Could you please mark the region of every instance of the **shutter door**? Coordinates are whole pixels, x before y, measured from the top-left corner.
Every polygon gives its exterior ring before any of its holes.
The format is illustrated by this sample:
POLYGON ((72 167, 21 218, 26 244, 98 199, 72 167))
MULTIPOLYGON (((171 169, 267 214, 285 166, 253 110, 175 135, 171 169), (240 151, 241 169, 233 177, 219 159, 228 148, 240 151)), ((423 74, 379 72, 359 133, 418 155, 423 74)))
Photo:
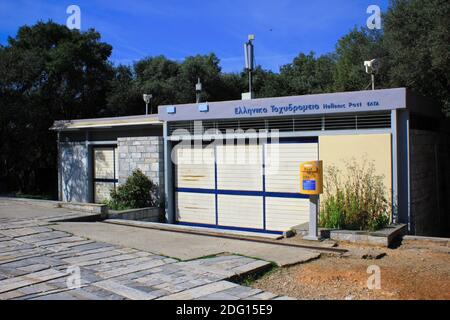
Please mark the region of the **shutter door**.
POLYGON ((176 207, 177 221, 181 223, 203 224, 229 228, 248 229, 270 232, 283 232, 296 225, 307 222, 309 218, 309 201, 307 196, 299 194, 299 168, 300 162, 318 159, 318 149, 317 138, 294 143, 265 144, 257 145, 227 145, 198 150, 187 148, 177 148, 175 155, 177 163, 176 168, 176 207), (194 159, 209 159, 209 163, 195 163, 194 159))
POLYGON ((182 146, 181 144, 176 147, 174 155, 176 165, 175 180, 176 190, 175 194, 176 208, 176 221, 186 223, 211 224, 216 224, 215 203, 215 177, 214 154, 214 149, 206 148, 202 149, 198 148, 192 148, 190 146, 182 146))
POLYGON ((318 160, 318 144, 315 142, 303 143, 291 143, 271 144, 266 146, 265 151, 266 174, 265 178, 266 198, 266 228, 270 230, 287 230, 293 226, 304 223, 309 222, 309 201, 308 197, 300 197, 299 165, 302 161, 318 160))
POLYGON ((232 145, 228 146, 217 146, 217 175, 218 203, 218 224, 221 226, 244 228, 263 229, 263 199, 261 195, 263 188, 262 165, 262 146, 258 145, 232 145))

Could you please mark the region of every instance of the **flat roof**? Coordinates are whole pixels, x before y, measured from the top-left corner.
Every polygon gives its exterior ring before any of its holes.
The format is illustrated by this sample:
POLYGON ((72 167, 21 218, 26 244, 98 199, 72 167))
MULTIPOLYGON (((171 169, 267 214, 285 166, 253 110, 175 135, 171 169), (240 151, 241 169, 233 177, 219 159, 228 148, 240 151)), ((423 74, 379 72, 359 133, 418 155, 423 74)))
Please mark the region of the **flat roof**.
POLYGON ((146 115, 129 116, 119 117, 97 118, 90 119, 68 120, 61 120, 55 121, 53 125, 49 130, 64 131, 68 131, 81 129, 98 128, 105 128, 123 126, 150 125, 162 125, 162 122, 158 118, 156 114, 146 115))
POLYGON ((312 115, 333 113, 382 111, 386 110, 403 109, 407 107, 407 92, 406 88, 395 88, 390 89, 344 92, 282 97, 265 98, 246 100, 237 100, 229 101, 197 103, 174 105, 163 105, 158 107, 158 115, 160 120, 167 121, 205 120, 214 119, 247 118, 312 115))

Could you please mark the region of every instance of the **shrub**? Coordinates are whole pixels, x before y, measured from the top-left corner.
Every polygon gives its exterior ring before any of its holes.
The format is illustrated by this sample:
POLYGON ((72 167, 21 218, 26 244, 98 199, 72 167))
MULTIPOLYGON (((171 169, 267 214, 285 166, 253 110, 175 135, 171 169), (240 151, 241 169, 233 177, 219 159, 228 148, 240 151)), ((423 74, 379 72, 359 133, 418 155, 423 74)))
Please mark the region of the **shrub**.
POLYGON ((111 199, 108 203, 108 206, 112 209, 117 210, 121 210, 139 208, 155 206, 157 203, 157 189, 155 185, 147 176, 143 174, 141 170, 137 169, 132 174, 126 181, 125 183, 119 186, 114 190, 111 191, 110 195, 111 199))
POLYGON ((353 159, 350 161, 346 161, 346 169, 345 175, 335 166, 329 166, 325 172, 324 177, 324 194, 322 198, 319 219, 319 225, 326 228, 375 231, 385 227, 390 221, 391 203, 386 196, 386 189, 383 183, 383 176, 375 175, 375 167, 374 163, 364 159, 360 163, 353 159))

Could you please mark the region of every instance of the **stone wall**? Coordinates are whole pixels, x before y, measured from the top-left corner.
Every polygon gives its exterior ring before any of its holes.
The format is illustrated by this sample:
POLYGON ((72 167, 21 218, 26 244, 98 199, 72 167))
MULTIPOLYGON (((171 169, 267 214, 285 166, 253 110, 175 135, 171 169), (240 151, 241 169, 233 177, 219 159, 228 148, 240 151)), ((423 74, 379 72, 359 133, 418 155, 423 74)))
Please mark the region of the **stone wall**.
POLYGON ((147 137, 128 137, 118 138, 117 142, 119 158, 119 184, 124 183, 134 170, 139 169, 153 181, 158 186, 158 190, 156 195, 159 204, 165 203, 162 198, 164 194, 164 161, 163 138, 159 136, 151 136, 147 137))
POLYGON ((427 236, 450 236, 450 229, 450 136, 436 132, 421 130, 410 130, 410 176, 411 192, 410 196, 411 202, 411 230, 413 234, 427 236))
POLYGON ((138 221, 157 222, 161 222, 163 214, 162 213, 162 209, 157 207, 152 207, 148 208, 144 208, 134 209, 119 211, 113 210, 109 210, 108 219, 116 219, 131 220, 138 221))

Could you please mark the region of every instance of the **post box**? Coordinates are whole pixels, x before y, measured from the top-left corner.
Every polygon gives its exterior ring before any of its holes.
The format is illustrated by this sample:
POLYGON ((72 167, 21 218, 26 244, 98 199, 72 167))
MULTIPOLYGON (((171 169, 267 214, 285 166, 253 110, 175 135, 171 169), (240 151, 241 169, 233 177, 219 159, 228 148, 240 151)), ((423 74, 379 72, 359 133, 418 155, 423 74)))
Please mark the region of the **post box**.
POLYGON ((318 195, 323 193, 323 166, 322 161, 310 161, 301 163, 300 168, 300 193, 308 195, 318 195))

